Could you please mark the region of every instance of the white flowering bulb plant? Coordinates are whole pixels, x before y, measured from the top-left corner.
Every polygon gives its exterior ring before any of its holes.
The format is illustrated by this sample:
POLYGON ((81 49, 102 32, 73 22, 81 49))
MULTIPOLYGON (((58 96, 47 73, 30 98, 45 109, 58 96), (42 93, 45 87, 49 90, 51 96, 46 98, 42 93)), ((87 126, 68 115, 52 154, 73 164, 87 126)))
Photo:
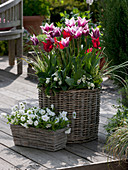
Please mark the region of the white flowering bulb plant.
MULTIPOLYGON (((37 128, 47 129, 55 131, 55 130, 60 129, 67 127, 68 127, 69 123, 69 121, 67 117, 67 112, 63 111, 57 114, 55 111, 54 105, 51 105, 51 108, 46 108, 42 109, 37 107, 32 107, 28 109, 27 108, 26 104, 22 102, 20 102, 19 105, 14 105, 16 106, 12 107, 12 111, 10 115, 4 114, 6 113, 1 113, 1 116, 8 119, 8 123, 15 125, 20 125, 26 128, 32 127, 37 128)), ((67 128, 68 131, 66 133, 70 132, 70 130, 71 129, 67 128)))

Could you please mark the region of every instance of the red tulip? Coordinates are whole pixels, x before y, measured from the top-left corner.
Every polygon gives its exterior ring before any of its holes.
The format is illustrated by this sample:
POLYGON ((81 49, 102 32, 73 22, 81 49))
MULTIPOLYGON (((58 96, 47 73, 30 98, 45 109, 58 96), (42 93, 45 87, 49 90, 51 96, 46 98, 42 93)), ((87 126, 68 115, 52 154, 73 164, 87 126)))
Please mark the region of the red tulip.
POLYGON ((43 49, 47 52, 50 52, 53 48, 53 43, 49 40, 47 40, 47 43, 43 42, 42 41, 43 45, 43 49))
POLYGON ((73 37, 72 36, 69 32, 66 32, 65 30, 61 33, 63 34, 63 38, 65 38, 69 37, 70 38, 69 41, 71 41, 73 37))
POLYGON ((100 38, 95 39, 94 37, 92 40, 93 46, 94 48, 98 48, 100 44, 99 39, 100 38))

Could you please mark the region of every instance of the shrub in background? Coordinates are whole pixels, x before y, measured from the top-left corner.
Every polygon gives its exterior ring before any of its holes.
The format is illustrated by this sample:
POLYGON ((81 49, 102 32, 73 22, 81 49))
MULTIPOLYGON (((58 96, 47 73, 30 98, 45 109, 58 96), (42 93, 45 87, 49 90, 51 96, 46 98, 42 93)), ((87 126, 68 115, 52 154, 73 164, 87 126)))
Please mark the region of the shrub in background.
MULTIPOLYGON (((101 24, 103 28, 103 38, 104 46, 106 47, 105 52, 106 53, 109 60, 112 64, 117 65, 124 62, 128 60, 128 1, 126 0, 102 0, 100 6, 98 7, 102 8, 102 13, 100 16, 101 24)), ((117 74, 125 78, 125 74, 124 74, 120 72, 120 73, 117 74)), ((124 71, 126 71, 126 73, 128 73, 128 69, 124 71)))
POLYGON ((7 41, 0 41, 0 56, 7 55, 8 55, 8 45, 7 41))

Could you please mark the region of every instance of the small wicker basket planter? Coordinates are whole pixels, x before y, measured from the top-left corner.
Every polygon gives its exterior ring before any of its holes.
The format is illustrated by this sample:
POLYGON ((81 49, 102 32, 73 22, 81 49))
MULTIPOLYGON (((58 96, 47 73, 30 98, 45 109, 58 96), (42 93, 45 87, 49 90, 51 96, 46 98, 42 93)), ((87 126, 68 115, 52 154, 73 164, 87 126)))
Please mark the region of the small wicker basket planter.
POLYGON ((15 145, 23 146, 28 147, 34 148, 47 150, 50 151, 56 151, 62 149, 66 147, 67 137, 66 133, 65 135, 66 128, 60 129, 55 131, 51 131, 43 129, 33 128, 27 128, 27 129, 19 125, 10 125, 12 132, 13 138, 15 145))
POLYGON ((68 136, 68 143, 80 143, 90 141, 98 138, 98 129, 99 121, 100 101, 100 91, 99 89, 89 90, 84 89, 80 90, 76 90, 62 91, 58 93, 54 96, 51 93, 50 95, 51 97, 49 98, 45 95, 43 87, 39 89, 39 105, 41 108, 46 107, 50 107, 51 104, 55 104, 54 105, 56 109, 56 112, 63 111, 63 110, 68 112, 68 117, 71 122, 70 125, 71 129, 71 133, 68 136), (75 111, 76 113, 76 119, 73 119, 72 113, 75 111))

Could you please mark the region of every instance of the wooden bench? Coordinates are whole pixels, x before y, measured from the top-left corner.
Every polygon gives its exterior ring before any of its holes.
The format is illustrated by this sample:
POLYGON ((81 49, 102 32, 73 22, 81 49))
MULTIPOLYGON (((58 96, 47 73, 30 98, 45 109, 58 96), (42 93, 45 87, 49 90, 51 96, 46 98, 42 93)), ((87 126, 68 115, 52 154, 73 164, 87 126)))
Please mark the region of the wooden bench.
POLYGON ((23 0, 0 0, 0 41, 7 40, 8 40, 9 58, 9 65, 12 66, 15 64, 15 57, 17 57, 17 70, 18 74, 22 74, 22 59, 21 59, 23 56, 23 0))

